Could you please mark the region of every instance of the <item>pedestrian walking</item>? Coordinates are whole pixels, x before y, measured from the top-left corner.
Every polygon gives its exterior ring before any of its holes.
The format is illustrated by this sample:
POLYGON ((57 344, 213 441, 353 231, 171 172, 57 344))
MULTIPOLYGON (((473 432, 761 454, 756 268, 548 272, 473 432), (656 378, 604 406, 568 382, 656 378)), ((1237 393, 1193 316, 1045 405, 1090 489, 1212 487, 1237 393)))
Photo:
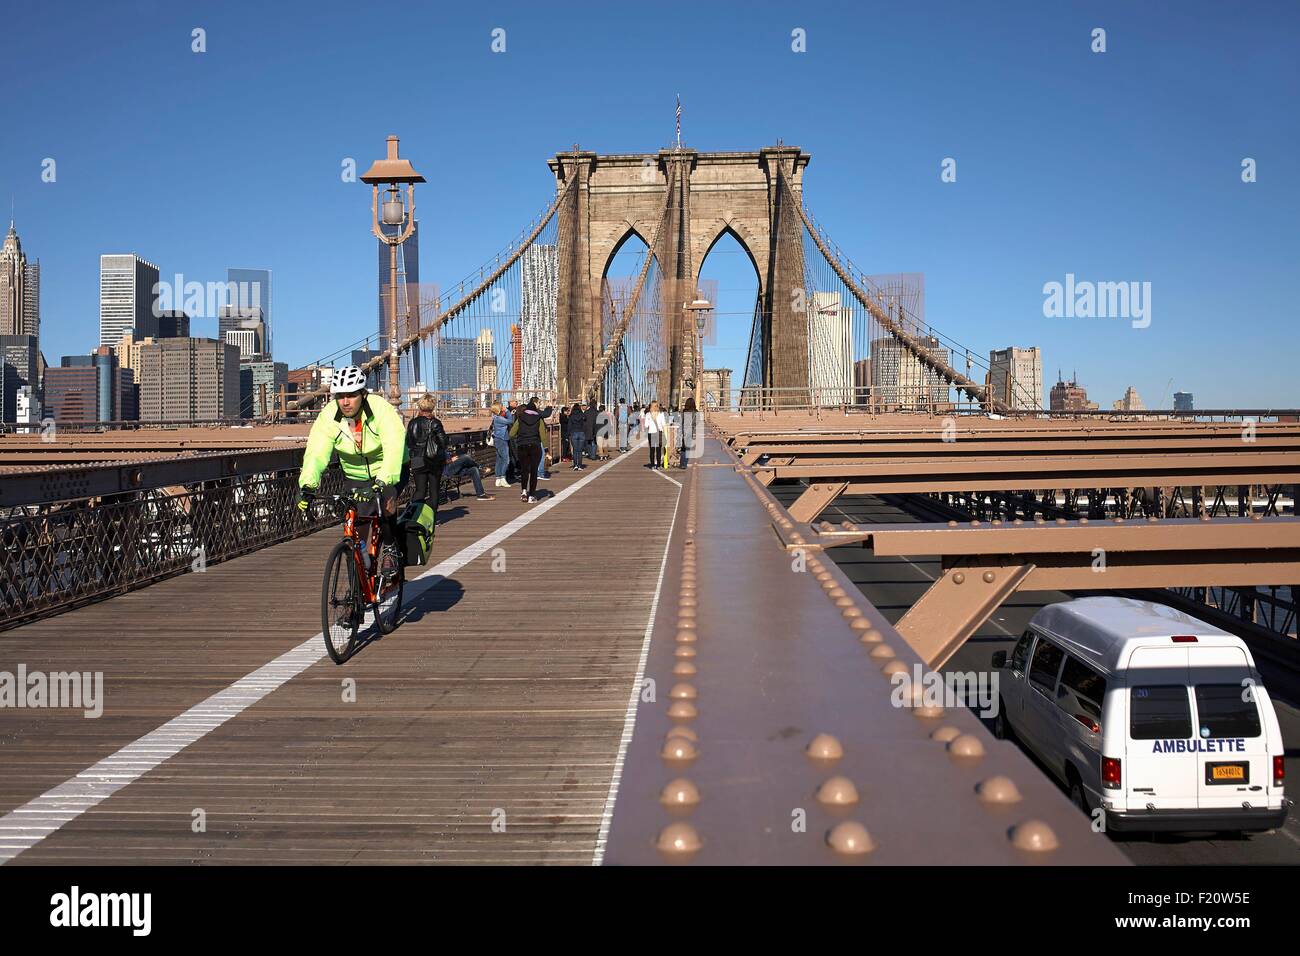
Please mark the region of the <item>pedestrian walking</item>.
POLYGON ((585 420, 586 416, 580 404, 574 403, 569 412, 569 433, 574 471, 583 470, 582 460, 586 441, 586 427, 585 420))
POLYGON ((668 428, 668 419, 657 400, 651 402, 644 415, 644 426, 649 446, 649 467, 653 469, 662 467, 665 447, 664 442, 668 428))
POLYGON ((494 468, 495 479, 494 484, 498 487, 508 487, 510 483, 507 477, 510 461, 510 449, 509 428, 513 421, 513 415, 498 403, 494 403, 491 407, 492 414, 491 427, 491 440, 496 453, 496 460, 494 468))
POLYGON ((433 507, 437 507, 448 440, 444 427, 435 414, 438 399, 426 393, 420 397, 416 404, 416 413, 406 425, 406 442, 410 458, 408 467, 413 485, 412 501, 428 501, 431 492, 433 507))
POLYGON ((515 439, 522 488, 521 500, 531 503, 536 502, 536 488, 538 463, 542 455, 546 436, 544 417, 536 407, 535 397, 523 408, 516 413, 515 421, 510 428, 510 436, 515 439))

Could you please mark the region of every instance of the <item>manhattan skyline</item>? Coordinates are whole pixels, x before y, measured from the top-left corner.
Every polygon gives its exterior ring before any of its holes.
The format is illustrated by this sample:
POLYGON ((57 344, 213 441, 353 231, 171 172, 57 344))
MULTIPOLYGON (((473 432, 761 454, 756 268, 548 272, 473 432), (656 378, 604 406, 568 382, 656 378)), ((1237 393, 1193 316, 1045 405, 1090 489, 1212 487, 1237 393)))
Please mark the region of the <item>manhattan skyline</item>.
MULTIPOLYGON (((593 7, 580 32, 522 5, 483 11, 410 11, 411 28, 394 37, 352 31, 352 9, 337 3, 308 8, 134 4, 126 24, 107 11, 56 3, 42 10, 16 9, 0 46, 17 86, 0 160, 0 189, 11 193, 24 250, 42 263, 42 348, 50 364, 96 345, 100 254, 131 252, 189 280, 222 281, 232 263, 270 269, 276 282, 275 357, 294 368, 373 333, 376 286, 368 189, 340 177, 348 159, 364 170, 391 132, 430 182, 417 191, 422 280, 450 286, 494 256, 555 194, 545 159, 575 143, 598 152, 652 152, 673 143, 675 95, 683 97, 683 145, 703 151, 750 150, 782 140, 811 154, 804 201, 854 262, 869 273, 924 272, 927 321, 987 359, 990 349, 1039 346, 1045 369, 1070 366, 1104 409, 1132 384, 1151 407, 1171 405, 1173 391, 1192 391, 1199 407, 1300 405, 1290 374, 1295 306, 1289 286, 1300 258, 1297 130, 1290 113, 1300 87, 1290 60, 1300 16, 1291 5, 1261 3, 1227 10, 1207 3, 1133 9, 1117 4, 982 8, 938 3, 933 13, 823 6, 794 11, 667 6, 653 15, 593 7), (1097 283, 1150 283, 1150 322, 1044 314, 1044 286, 1069 277, 1097 283), (408 66, 404 82, 390 91, 369 64, 385 54, 408 66), (331 54, 345 39, 358 67, 343 79, 331 54), (1264 349, 1223 348, 1242 323, 1264 349), (85 91, 120 92, 104 110, 85 91), (1089 49, 1095 27, 1106 29, 1106 52, 1089 49), (942 162, 956 160, 956 182, 941 181, 942 162), (74 30, 47 12, 75 9, 74 30), (805 31, 806 53, 791 49, 794 30, 805 31), (1255 163, 1256 182, 1242 182, 1244 159, 1255 163), (192 51, 195 28, 204 30, 205 52, 192 51), (497 28, 505 30, 505 51, 491 52, 497 28), (754 70, 781 82, 754 84, 754 70), (874 69, 854 67, 867 51, 874 69)), ((702 276, 718 281, 718 337, 704 361, 742 373, 757 276, 729 236, 706 259, 702 276)), ((217 318, 194 321, 192 334, 216 336, 217 318)))

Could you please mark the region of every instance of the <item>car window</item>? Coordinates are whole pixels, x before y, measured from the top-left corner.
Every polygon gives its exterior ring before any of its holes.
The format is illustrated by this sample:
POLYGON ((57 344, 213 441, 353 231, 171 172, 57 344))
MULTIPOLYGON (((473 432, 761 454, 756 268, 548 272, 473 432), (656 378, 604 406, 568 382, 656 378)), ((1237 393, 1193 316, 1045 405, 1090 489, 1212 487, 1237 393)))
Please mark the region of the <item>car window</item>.
POLYGON ((1181 685, 1134 686, 1130 692, 1130 737, 1135 740, 1148 740, 1166 738, 1191 738, 1191 720, 1188 689, 1181 685))
POLYGON ((1106 680, 1090 667, 1071 656, 1067 656, 1061 675, 1057 699, 1058 706, 1072 714, 1084 714, 1099 721, 1106 688, 1106 680))
POLYGON ((1030 650, 1034 636, 1032 631, 1026 630, 1015 646, 1012 652, 1010 662, 1011 669, 1023 674, 1025 672, 1030 650))
POLYGON ((1029 681, 1050 696, 1055 689, 1056 679, 1064 653, 1061 649, 1044 640, 1040 639, 1034 651, 1029 673, 1029 681))
POLYGON ((1239 684, 1196 685, 1195 690, 1200 737, 1205 738, 1242 738, 1257 737, 1262 733, 1257 705, 1252 694, 1239 684))

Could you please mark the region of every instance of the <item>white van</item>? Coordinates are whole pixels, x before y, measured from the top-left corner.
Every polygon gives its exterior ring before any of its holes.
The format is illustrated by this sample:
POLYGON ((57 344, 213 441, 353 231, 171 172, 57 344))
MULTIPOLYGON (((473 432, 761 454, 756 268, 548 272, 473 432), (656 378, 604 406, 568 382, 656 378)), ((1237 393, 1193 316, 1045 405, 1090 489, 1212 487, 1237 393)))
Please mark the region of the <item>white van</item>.
POLYGON ((1282 825, 1289 805, 1284 797, 1284 747, 1276 714, 1247 647, 1238 637, 1160 604, 1117 597, 1088 597, 1039 609, 1012 651, 995 653, 992 664, 999 669, 1000 698, 994 733, 1003 738, 1014 735, 1060 778, 1084 812, 1103 808, 1108 830, 1266 830, 1282 825))

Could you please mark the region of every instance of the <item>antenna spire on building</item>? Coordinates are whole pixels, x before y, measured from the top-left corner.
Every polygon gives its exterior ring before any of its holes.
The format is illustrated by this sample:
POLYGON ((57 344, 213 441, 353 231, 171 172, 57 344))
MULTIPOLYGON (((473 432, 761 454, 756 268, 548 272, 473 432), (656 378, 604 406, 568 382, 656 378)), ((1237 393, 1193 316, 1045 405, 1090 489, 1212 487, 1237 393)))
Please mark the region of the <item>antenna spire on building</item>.
POLYGON ((680 98, 680 94, 677 94, 676 111, 676 146, 680 151, 681 145, 681 118, 682 112, 680 98))

